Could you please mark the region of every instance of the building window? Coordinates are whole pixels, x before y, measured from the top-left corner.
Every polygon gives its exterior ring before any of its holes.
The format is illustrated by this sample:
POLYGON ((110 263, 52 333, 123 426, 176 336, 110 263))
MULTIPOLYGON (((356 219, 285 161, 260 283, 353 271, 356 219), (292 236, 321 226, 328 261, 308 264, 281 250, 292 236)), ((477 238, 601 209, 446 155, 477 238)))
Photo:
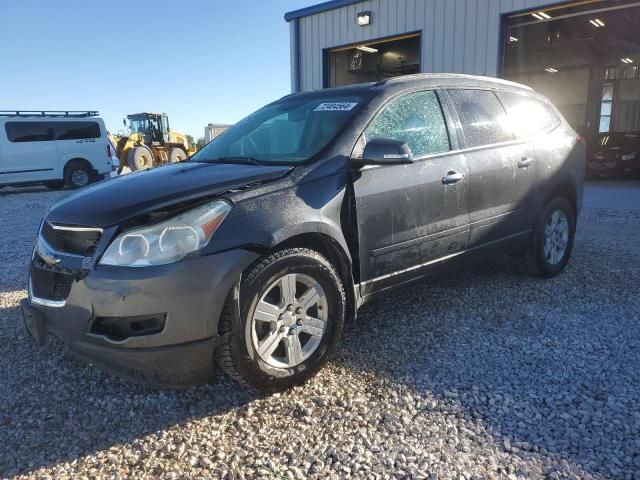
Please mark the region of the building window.
POLYGON ((610 132, 613 98, 614 84, 604 84, 603 89, 601 107, 600 115, 599 132, 610 132))

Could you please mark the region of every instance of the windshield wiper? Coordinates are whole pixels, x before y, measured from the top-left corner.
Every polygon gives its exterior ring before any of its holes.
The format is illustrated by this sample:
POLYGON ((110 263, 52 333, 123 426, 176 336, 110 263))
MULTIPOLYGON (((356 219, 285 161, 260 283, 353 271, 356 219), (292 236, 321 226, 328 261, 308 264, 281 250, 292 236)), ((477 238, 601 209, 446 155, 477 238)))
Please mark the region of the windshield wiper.
POLYGON ((250 157, 240 156, 228 156, 226 157, 220 157, 215 159, 209 160, 205 160, 206 162, 215 163, 245 164, 252 165, 266 165, 263 161, 250 157))

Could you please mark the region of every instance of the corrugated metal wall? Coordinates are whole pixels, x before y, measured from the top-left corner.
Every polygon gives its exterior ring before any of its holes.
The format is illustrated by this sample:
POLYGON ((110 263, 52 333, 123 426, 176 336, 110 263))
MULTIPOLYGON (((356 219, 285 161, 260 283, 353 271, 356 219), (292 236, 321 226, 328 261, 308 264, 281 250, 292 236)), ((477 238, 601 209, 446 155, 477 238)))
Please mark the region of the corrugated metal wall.
MULTIPOLYGON (((524 9, 533 8, 553 3, 549 0, 366 0, 347 6, 300 18, 300 86, 302 91, 323 88, 323 49, 415 31, 422 31, 422 55, 421 64, 423 72, 450 72, 497 76, 500 35, 500 15, 524 9), (372 10, 373 20, 370 26, 360 27, 355 24, 357 12, 372 10)), ((291 63, 294 72, 293 25, 291 21, 292 50, 291 63)), ((292 77, 292 91, 296 87, 292 77)))

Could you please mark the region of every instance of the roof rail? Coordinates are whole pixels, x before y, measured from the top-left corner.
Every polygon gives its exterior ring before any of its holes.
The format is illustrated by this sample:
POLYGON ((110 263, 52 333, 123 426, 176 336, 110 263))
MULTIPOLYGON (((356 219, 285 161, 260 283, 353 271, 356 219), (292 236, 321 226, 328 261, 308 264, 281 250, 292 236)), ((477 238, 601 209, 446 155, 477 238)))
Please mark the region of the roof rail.
POLYGON ((98 111, 74 111, 70 110, 66 111, 44 110, 43 111, 23 110, 0 110, 0 117, 91 117, 100 115, 98 111))

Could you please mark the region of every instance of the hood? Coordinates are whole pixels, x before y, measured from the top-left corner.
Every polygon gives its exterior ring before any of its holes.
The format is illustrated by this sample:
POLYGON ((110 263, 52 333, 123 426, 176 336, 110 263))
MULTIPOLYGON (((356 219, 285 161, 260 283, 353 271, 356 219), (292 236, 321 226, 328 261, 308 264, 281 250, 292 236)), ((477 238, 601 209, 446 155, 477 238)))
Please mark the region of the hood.
POLYGON ((47 216, 47 220, 56 223, 71 225, 106 227, 120 223, 125 220, 183 201, 216 195, 232 189, 252 184, 263 183, 282 177, 293 168, 286 166, 272 166, 184 162, 135 173, 104 181, 81 190, 54 205, 47 216))

